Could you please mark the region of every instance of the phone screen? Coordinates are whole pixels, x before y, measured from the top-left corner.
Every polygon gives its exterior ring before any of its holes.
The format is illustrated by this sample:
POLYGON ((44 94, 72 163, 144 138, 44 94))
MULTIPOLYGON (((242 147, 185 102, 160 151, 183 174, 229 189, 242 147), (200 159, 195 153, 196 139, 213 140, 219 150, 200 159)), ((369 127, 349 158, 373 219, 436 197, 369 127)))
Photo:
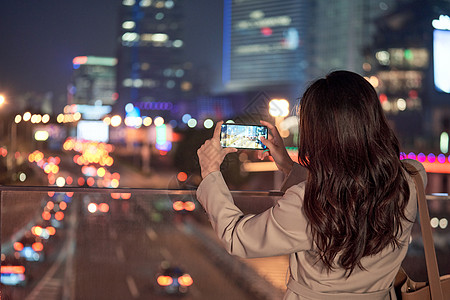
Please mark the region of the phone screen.
POLYGON ((268 130, 266 126, 260 125, 254 125, 232 124, 222 124, 221 129, 220 141, 222 147, 232 147, 242 149, 266 149, 266 146, 258 139, 262 136, 268 139, 268 130))

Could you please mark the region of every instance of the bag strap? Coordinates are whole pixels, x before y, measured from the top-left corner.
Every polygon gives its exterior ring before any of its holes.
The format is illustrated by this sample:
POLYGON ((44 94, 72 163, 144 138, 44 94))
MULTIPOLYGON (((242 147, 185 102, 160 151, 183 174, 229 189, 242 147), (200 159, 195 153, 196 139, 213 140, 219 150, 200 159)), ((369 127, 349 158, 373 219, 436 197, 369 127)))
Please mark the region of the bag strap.
POLYGON ((418 200, 418 206, 421 230, 424 246, 425 258, 429 283, 430 287, 431 299, 436 300, 444 300, 442 288, 440 281, 439 273, 435 250, 430 221, 429 213, 426 201, 423 181, 417 169, 412 164, 404 163, 408 171, 412 172, 412 176, 415 182, 416 191, 418 200))

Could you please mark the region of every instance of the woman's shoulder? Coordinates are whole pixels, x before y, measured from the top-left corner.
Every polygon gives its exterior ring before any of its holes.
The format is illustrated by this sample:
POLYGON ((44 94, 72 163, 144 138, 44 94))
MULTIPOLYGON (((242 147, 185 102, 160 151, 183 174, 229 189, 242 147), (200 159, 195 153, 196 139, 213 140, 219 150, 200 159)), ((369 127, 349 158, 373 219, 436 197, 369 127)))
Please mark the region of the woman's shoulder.
POLYGON ((423 182, 425 188, 427 184, 427 176, 426 171, 423 165, 419 161, 411 159, 406 159, 402 160, 403 165, 404 164, 408 164, 414 167, 419 173, 423 181, 423 182))

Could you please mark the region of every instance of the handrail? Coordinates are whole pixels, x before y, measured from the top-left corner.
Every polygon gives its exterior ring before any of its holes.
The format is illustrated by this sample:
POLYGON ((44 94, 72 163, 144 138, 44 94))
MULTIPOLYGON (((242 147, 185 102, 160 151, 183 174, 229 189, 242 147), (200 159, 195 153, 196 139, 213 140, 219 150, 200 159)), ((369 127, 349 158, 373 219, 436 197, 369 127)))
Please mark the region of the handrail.
MULTIPOLYGON (((158 194, 185 195, 195 195, 197 189, 163 189, 141 188, 110 188, 88 187, 66 187, 44 186, 34 186, 0 185, 0 191, 25 192, 62 192, 60 193, 68 192, 91 193, 109 194, 110 193, 144 193, 152 195, 158 194)), ((235 196, 241 196, 278 197, 283 196, 283 192, 275 190, 265 191, 243 190, 230 190, 231 194, 235 196)), ((426 200, 450 200, 450 196, 440 195, 426 195, 426 200)))

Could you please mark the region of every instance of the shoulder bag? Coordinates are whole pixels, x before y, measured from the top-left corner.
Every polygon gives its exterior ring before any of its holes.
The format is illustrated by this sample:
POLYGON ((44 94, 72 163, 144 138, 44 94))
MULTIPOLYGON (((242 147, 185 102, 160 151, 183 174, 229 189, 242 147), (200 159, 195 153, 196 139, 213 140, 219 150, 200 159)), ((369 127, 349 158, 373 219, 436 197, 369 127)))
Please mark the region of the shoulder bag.
POLYGON ((431 227, 429 214, 424 191, 423 181, 415 167, 409 164, 405 164, 406 168, 413 174, 412 176, 415 182, 418 201, 418 208, 420 219, 421 232, 423 240, 428 279, 428 282, 415 282, 410 279, 402 267, 397 274, 394 283, 396 294, 398 299, 415 300, 450 300, 450 275, 446 275, 439 277, 439 273, 431 227))

